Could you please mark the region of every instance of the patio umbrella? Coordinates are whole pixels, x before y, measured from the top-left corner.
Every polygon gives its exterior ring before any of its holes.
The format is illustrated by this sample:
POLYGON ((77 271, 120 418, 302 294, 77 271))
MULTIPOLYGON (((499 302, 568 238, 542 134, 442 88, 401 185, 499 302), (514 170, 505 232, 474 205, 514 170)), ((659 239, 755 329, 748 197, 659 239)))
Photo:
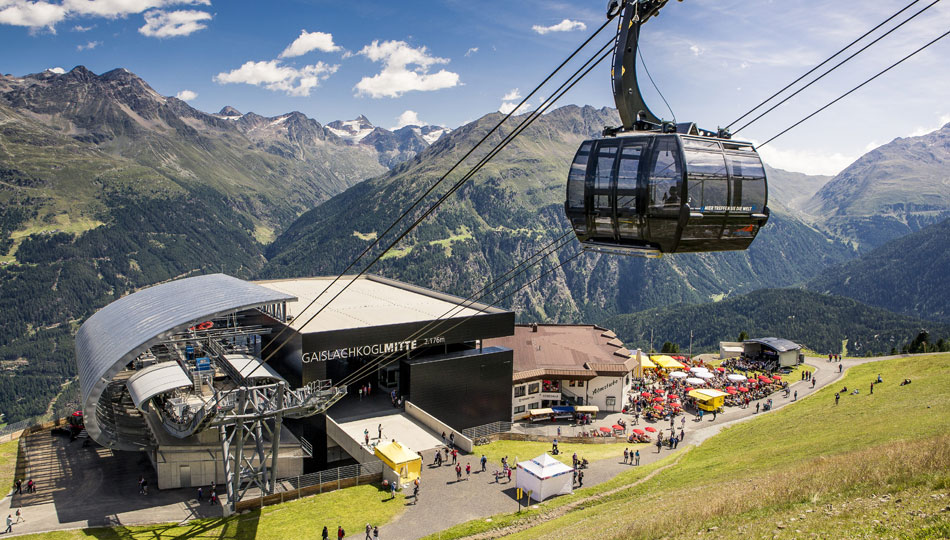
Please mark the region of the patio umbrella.
POLYGON ((688 376, 685 372, 681 371, 675 371, 670 374, 671 379, 672 378, 679 379, 688 377, 688 376))
POLYGON ((749 388, 742 386, 737 389, 741 392, 749 392, 749 388))
POLYGON ((695 374, 697 378, 698 377, 702 379, 711 379, 714 377, 712 373, 706 372, 701 372, 695 374))
POLYGON ((654 393, 659 394, 663 394, 664 392, 664 390, 660 389, 656 389, 654 392, 654 393))
POLYGON ((648 398, 652 396, 652 394, 648 392, 641 392, 641 394, 640 395, 645 398, 648 398))
POLYGON ((764 375, 760 375, 759 374, 758 379, 764 381, 770 378, 764 375))
POLYGON ((725 371, 725 368, 721 367, 715 367, 716 371, 723 372, 725 371))
POLYGON ((645 434, 644 430, 636 428, 632 430, 633 432, 639 435, 643 435, 645 434))
POLYGON ((746 380, 747 379, 743 376, 739 374, 730 374, 726 376, 727 379, 734 382, 741 382, 746 380))
POLYGON ((688 392, 693 391, 695 389, 692 387, 688 387, 684 389, 687 393, 688 392))
POLYGON ((756 379, 752 377, 749 377, 747 380, 747 381, 752 383, 756 382, 756 379))
POLYGON ((691 373, 708 372, 708 368, 703 367, 699 366, 694 367, 690 368, 691 373))
POLYGON ((780 380, 783 378, 779 375, 773 375, 772 378, 776 380, 780 380))
POLYGON ((726 392, 731 395, 733 395, 737 394, 737 391, 734 389, 727 389, 726 392))
POLYGON ((693 377, 685 379, 687 383, 693 386, 703 386, 705 383, 704 379, 693 377))
POLYGON ((763 383, 769 384, 773 382, 772 379, 765 377, 767 378, 761 379, 763 383))
POLYGON ((670 393, 667 396, 668 399, 673 400, 678 399, 678 396, 675 394, 670 393))
POLYGON ((660 405, 655 405, 653 408, 658 411, 663 411, 663 407, 660 405))
POLYGON ((623 427, 617 424, 615 424, 611 427, 615 430, 623 431, 624 429, 623 427))
POLYGON ((725 390, 735 390, 736 388, 737 387, 731 385, 726 387, 725 386, 725 390))
POLYGON ((657 397, 652 400, 652 401, 656 403, 657 402, 661 402, 665 399, 662 397, 657 397))
POLYGON ((654 427, 650 426, 643 428, 647 431, 652 433, 657 431, 654 427))
POLYGON ((606 433, 610 433, 611 431, 611 429, 607 427, 599 427, 600 431, 606 433))

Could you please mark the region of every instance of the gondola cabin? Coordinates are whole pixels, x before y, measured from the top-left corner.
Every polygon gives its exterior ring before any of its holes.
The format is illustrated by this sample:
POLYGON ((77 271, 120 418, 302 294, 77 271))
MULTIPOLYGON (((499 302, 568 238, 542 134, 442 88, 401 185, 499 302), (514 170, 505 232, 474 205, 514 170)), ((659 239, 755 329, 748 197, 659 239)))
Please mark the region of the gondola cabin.
POLYGON ((655 132, 643 133, 633 132, 582 142, 569 172, 565 210, 576 234, 585 249, 605 252, 656 257, 669 253, 741 250, 747 249, 768 219, 766 175, 761 160, 750 143, 714 137, 655 132))

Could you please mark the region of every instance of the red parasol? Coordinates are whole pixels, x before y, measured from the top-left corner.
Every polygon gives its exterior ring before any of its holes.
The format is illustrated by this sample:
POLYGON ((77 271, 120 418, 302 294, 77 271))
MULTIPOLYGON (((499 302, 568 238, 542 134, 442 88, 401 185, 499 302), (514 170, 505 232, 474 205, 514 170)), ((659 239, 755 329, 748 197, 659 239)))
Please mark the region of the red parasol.
POLYGON ((657 397, 652 400, 655 403, 664 401, 664 398, 662 397, 657 397))
POLYGON ((606 427, 599 427, 600 431, 606 433, 611 433, 611 429, 606 427))
POLYGON ((776 380, 780 380, 783 378, 779 375, 773 375, 772 378, 776 380))
POLYGON ((662 411, 664 410, 662 406, 660 405, 655 405, 653 408, 658 411, 662 411))
POLYGON ((651 393, 647 392, 642 392, 641 395, 642 397, 647 398, 651 397, 652 395, 651 393))
POLYGON ((749 392, 749 388, 742 386, 737 389, 741 392, 749 392))
POLYGON ((653 433, 651 432, 656 432, 657 430, 651 426, 650 426, 643 428, 647 431, 653 433))
POLYGON ((736 388, 737 387, 731 385, 726 387, 725 386, 725 390, 735 390, 736 388))
POLYGON ((773 382, 771 378, 766 377, 766 378, 761 379, 763 383, 769 384, 773 382))
POLYGON ((657 394, 663 394, 664 392, 664 390, 660 389, 656 389, 654 392, 657 394))
POLYGON ((748 382, 755 382, 756 380, 755 378, 751 377, 747 378, 748 382))
POLYGON ((726 392, 731 395, 733 395, 737 394, 737 391, 734 389, 727 389, 726 392))
POLYGON ((721 367, 717 367, 716 370, 716 371, 723 372, 725 371, 725 368, 721 367))
POLYGON ((770 378, 764 375, 760 375, 759 374, 758 379, 764 381, 769 379, 770 378))
POLYGON ((611 427, 615 430, 624 431, 624 428, 621 426, 617 424, 615 424, 611 427))
POLYGON ((667 395, 668 399, 678 399, 678 396, 675 394, 671 393, 667 395))
POLYGON ((633 432, 639 435, 643 435, 645 434, 644 430, 636 428, 632 430, 633 432))
POLYGON ((681 408, 681 405, 678 403, 672 403, 671 406, 672 409, 677 410, 681 408))
POLYGON ((693 391, 695 389, 692 387, 688 387, 684 389, 687 393, 688 392, 693 391))

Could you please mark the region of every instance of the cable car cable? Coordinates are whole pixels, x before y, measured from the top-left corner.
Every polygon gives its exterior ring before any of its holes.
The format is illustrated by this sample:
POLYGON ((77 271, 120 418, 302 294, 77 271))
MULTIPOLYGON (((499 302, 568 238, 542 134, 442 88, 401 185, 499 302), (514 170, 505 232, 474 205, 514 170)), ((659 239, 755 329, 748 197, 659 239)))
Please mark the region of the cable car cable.
MULTIPOLYGON (((533 284, 539 280, 557 270, 575 259, 583 253, 583 249, 570 257, 560 262, 552 268, 518 287, 504 296, 488 304, 489 307, 499 303, 509 298, 521 290, 533 284)), ((390 355, 381 359, 361 367, 357 371, 367 368, 363 373, 356 377, 347 376, 336 385, 341 386, 344 384, 349 384, 350 380, 366 376, 373 369, 379 369, 387 366, 400 357, 394 353, 390 353, 390 355)), ((456 321, 457 320, 456 324, 441 331, 446 332, 451 331, 478 314, 472 314, 458 319, 442 319, 433 322, 439 324, 456 321)))
POLYGON ((784 87, 751 109, 729 124, 724 129, 728 129, 794 85, 854 45, 920 1, 921 0, 913 0, 912 2, 854 40, 850 43, 784 87))
POLYGON ((934 5, 942 0, 934 0, 932 3, 926 6, 896 26, 869 43, 825 72, 782 100, 734 131, 733 134, 736 134, 780 106, 829 74, 839 67, 904 25, 934 5))
POLYGON ((676 122, 676 116, 671 107, 662 93, 659 89, 648 69, 642 54, 642 47, 638 47, 637 52, 641 62, 648 77, 653 86, 658 93, 661 98, 666 105, 671 114, 674 125, 676 122))
MULTIPOLYGON (((482 299, 500 289, 534 266, 541 263, 547 256, 553 254, 572 242, 572 239, 564 240, 572 231, 568 231, 536 252, 500 277, 493 280, 461 302, 458 302, 445 312, 422 328, 409 335, 404 341, 411 341, 433 330, 438 326, 476 303, 480 303, 482 299), (517 269, 527 262, 537 257, 537 259, 521 270, 517 269), (508 278, 504 277, 515 270, 519 270, 508 278)), ((394 352, 383 356, 365 365, 338 381, 337 385, 349 384, 353 380, 363 377, 370 371, 399 353, 394 352)), ((488 307, 498 302, 492 302, 488 307)), ((479 308, 479 312, 485 311, 479 308)))
POLYGON ((811 118, 852 93, 884 74, 890 70, 949 35, 950 31, 947 31, 911 53, 886 68, 840 96, 772 137, 758 146, 760 148, 811 118))
MULTIPOLYGON (((610 17, 579 46, 520 102, 514 109, 508 113, 470 149, 442 176, 432 185, 381 234, 354 259, 341 273, 302 310, 300 314, 304 313, 314 305, 320 297, 336 283, 386 235, 432 192, 439 185, 466 159, 498 129, 505 122, 583 49, 615 18, 616 14, 610 17)), ((263 359, 262 364, 268 361, 294 337, 298 331, 287 324, 278 334, 271 343, 277 343, 282 334, 290 328, 292 333, 263 359)), ((380 258, 381 254, 357 275, 361 275, 380 258)), ((331 302, 327 302, 317 313, 318 314, 331 302)), ((383 253, 389 250, 395 244, 391 244, 383 253)), ((308 323, 314 318, 312 317, 306 322, 308 323)), ((415 223, 409 230, 419 223, 415 223)))

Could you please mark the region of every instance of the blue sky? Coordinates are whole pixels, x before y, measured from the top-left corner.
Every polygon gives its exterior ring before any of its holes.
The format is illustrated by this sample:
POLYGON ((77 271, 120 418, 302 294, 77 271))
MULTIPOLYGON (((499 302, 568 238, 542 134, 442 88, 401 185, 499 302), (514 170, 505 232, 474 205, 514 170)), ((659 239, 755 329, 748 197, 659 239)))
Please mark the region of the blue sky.
MULTIPOLYGON (((98 74, 122 66, 141 76, 163 95, 182 95, 194 107, 213 113, 225 105, 270 116, 298 110, 324 123, 365 114, 374 124, 390 128, 410 120, 455 127, 505 106, 504 98, 526 93, 604 20, 603 0, 579 1, 430 1, 396 2, 319 0, 0 0, 0 71, 18 76, 57 67, 67 70, 80 63, 98 74)), ((642 45, 648 67, 680 121, 691 120, 710 128, 727 124, 749 108, 903 6, 911 0, 776 2, 761 0, 688 0, 671 3, 644 27, 642 45)), ((835 173, 869 149, 898 137, 924 133, 950 121, 949 37, 762 150, 767 161, 778 167, 813 173, 835 173)), ((884 67, 950 28, 950 5, 940 3, 770 115, 739 134, 756 142, 765 140, 884 67)), ((612 107, 608 66, 603 65, 559 102, 612 107)), ((646 93, 653 111, 669 119, 665 105, 651 91, 646 93)), ((905 13, 909 15, 930 2, 921 1, 905 13)))

